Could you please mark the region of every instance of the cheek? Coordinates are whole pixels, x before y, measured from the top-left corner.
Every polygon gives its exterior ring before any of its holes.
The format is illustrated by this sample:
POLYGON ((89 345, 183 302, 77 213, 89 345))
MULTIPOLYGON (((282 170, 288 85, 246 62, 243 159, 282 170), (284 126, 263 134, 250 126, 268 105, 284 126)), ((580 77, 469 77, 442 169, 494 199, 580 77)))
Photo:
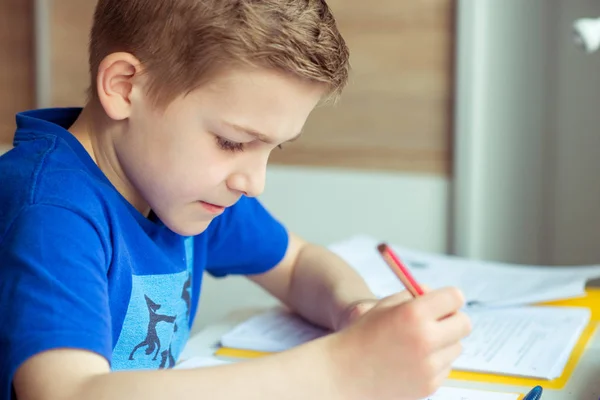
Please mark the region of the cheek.
POLYGON ((177 170, 179 176, 178 180, 193 186, 213 187, 221 184, 227 177, 234 166, 235 156, 220 149, 219 149, 213 136, 207 133, 193 133, 193 139, 180 142, 177 148, 173 155, 172 161, 177 170))
POLYGON ((165 165, 156 172, 158 179, 155 179, 163 183, 157 188, 163 195, 184 200, 190 199, 195 200, 207 196, 220 195, 232 168, 230 162, 212 151, 209 151, 205 148, 192 149, 188 148, 177 153, 167 161, 165 165))
POLYGON ((160 120, 149 119, 137 121, 135 134, 126 146, 130 149, 130 157, 136 160, 135 176, 138 186, 151 203, 170 204, 192 201, 221 194, 227 179, 234 167, 234 156, 218 148, 212 135, 202 131, 189 129, 190 124, 184 124, 176 120, 171 123, 160 120))

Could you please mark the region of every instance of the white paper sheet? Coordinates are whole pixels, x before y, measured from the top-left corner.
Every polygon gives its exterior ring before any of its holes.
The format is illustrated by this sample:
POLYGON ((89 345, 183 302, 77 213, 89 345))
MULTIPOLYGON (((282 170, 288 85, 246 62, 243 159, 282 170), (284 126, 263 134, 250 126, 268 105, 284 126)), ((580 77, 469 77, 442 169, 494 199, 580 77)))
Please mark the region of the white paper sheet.
POLYGON ((240 324, 230 331, 221 337, 221 344, 226 347, 245 349, 268 352, 276 352, 286 350, 322 336, 326 335, 328 331, 314 325, 308 323, 298 316, 280 308, 278 308, 256 316, 240 324))
POLYGON ((202 357, 193 357, 176 365, 173 369, 190 369, 221 365, 226 365, 232 362, 223 360, 213 357, 202 357))
MULTIPOLYGON (((492 307, 533 304, 539 302, 577 297, 585 295, 585 285, 587 280, 600 277, 600 266, 545 267, 496 263, 472 260, 411 250, 392 245, 393 249, 407 266, 417 281, 434 289, 446 286, 455 286, 462 290, 470 306, 483 306, 492 307)), ((365 236, 357 236, 345 241, 331 245, 330 249, 339 255, 355 268, 378 297, 384 297, 405 289, 397 278, 389 269, 375 248, 379 242, 373 238, 365 236)))
POLYGON ((495 392, 477 390, 451 387, 441 387, 436 393, 422 400, 516 400, 519 398, 519 394, 495 392))
POLYGON ((507 375, 524 376, 545 379, 553 379, 560 376, 577 341, 590 320, 591 312, 588 308, 556 307, 524 307, 474 311, 469 312, 473 325, 472 334, 463 341, 463 353, 452 366, 458 370, 481 372, 489 372, 507 375))

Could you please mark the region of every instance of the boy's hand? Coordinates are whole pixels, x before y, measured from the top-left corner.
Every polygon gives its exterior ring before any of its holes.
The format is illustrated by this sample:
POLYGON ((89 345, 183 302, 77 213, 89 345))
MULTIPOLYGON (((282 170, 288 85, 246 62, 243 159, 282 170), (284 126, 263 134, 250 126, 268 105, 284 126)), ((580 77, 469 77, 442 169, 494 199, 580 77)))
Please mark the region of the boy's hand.
POLYGON ((378 302, 346 329, 331 336, 330 347, 332 359, 336 369, 334 373, 348 389, 348 398, 376 398, 380 400, 416 400, 434 393, 450 372, 452 363, 462 352, 460 341, 470 333, 471 327, 468 317, 458 310, 464 305, 464 298, 461 292, 453 288, 447 288, 430 292, 412 301, 407 302, 405 293, 391 296, 378 302))
MULTIPOLYGON (((345 308, 340 315, 335 326, 335 330, 338 331, 348 327, 359 319, 380 302, 382 300, 372 299, 365 299, 363 300, 359 300, 352 303, 345 308)), ((412 298, 411 294, 407 291, 403 291, 394 296, 399 300, 407 301, 412 298)))
MULTIPOLYGON (((338 331, 347 327, 356 321, 374 307, 380 300, 374 299, 365 299, 356 301, 347 306, 341 314, 335 326, 335 330, 338 331)), ((399 301, 408 301, 414 298, 407 290, 405 290, 394 295, 395 298, 399 301)), ((430 288, 426 285, 421 285, 422 289, 426 292, 430 291, 430 288)))
POLYGON ((335 331, 339 331, 347 327, 353 323, 365 314, 377 304, 379 300, 373 299, 365 299, 356 301, 348 305, 341 313, 338 318, 337 322, 334 327, 335 331))

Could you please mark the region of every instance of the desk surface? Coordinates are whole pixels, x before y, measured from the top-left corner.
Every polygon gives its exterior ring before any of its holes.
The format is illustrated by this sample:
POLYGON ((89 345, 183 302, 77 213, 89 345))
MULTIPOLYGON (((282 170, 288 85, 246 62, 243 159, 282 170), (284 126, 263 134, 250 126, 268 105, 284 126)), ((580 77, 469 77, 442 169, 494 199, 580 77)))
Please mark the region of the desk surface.
MULTIPOLYGON (((572 376, 564 389, 559 391, 547 389, 544 390, 543 400, 600 400, 600 329, 596 329, 594 336, 590 341, 587 349, 581 358, 572 376)), ((191 338, 181 356, 179 361, 184 361, 195 356, 208 356, 213 354, 217 347, 219 338, 237 324, 257 313, 265 310, 256 308, 236 311, 218 323, 212 324, 191 338)), ((527 393, 531 388, 527 387, 452 380, 448 380, 446 385, 509 392, 527 393)))

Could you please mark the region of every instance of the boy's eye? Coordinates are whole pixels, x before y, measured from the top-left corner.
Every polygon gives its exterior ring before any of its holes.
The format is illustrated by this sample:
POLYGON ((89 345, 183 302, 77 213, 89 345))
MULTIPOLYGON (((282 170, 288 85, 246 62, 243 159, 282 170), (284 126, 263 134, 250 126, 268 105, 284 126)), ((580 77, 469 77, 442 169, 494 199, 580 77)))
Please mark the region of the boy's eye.
POLYGON ((241 151, 245 150, 244 149, 244 143, 241 143, 233 142, 218 136, 216 136, 217 143, 219 147, 223 150, 234 152, 241 151))

